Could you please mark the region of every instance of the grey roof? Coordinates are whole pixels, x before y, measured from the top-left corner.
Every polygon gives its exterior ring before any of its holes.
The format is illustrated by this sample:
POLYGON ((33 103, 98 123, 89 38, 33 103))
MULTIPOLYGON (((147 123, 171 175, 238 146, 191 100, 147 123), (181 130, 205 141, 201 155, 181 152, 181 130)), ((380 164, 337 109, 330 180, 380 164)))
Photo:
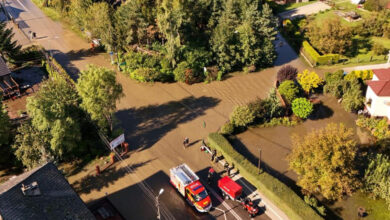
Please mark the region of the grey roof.
POLYGON ((3 59, 0 57, 0 76, 2 76, 7 75, 11 73, 3 59))
POLYGON ((47 163, 47 164, 24 173, 8 181, 0 186, 0 216, 5 220, 47 220, 57 220, 70 219, 74 220, 89 219, 96 219, 84 203, 70 185, 65 178, 53 163, 47 163), (36 181, 37 182, 41 195, 37 196, 24 196, 21 188, 22 184, 28 185, 36 181))

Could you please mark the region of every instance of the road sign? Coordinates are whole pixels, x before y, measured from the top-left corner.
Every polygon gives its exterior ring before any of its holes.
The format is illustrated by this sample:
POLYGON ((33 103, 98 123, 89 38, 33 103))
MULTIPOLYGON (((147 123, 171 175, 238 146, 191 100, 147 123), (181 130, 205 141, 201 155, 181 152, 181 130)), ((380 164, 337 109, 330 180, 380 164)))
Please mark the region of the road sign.
POLYGON ((117 138, 110 142, 110 146, 111 150, 115 149, 118 145, 122 144, 125 140, 125 138, 124 134, 121 135, 117 137, 117 138))

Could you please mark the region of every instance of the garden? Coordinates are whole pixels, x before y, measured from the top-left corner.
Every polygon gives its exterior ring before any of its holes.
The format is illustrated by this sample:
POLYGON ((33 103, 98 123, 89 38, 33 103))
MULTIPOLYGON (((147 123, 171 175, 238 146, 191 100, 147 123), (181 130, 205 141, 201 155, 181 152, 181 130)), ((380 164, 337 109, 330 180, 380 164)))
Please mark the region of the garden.
POLYGON ((256 100, 245 105, 235 107, 231 113, 229 122, 222 126, 219 133, 224 136, 231 147, 226 147, 224 141, 215 141, 223 138, 212 134, 209 138, 211 145, 218 149, 227 160, 234 163, 243 175, 252 175, 256 178, 255 174, 249 174, 252 166, 257 166, 259 148, 262 153, 262 170, 292 188, 309 205, 320 215, 328 219, 335 219, 339 218, 350 219, 356 217, 358 208, 364 207, 367 219, 390 219, 388 209, 390 202, 390 194, 388 190, 390 180, 390 172, 388 141, 390 130, 386 119, 371 118, 357 113, 364 108, 365 81, 373 78, 373 72, 369 70, 353 71, 347 74, 342 71, 326 73, 323 80, 317 73, 306 70, 299 72, 293 66, 284 66, 278 71, 275 86, 266 99, 256 100))
POLYGON ((386 5, 383 1, 369 0, 363 5, 354 5, 349 1, 335 0, 330 2, 332 8, 304 18, 300 17, 293 20, 284 20, 283 23, 282 33, 296 51, 300 51, 304 56, 313 66, 322 65, 350 65, 376 63, 383 63, 387 60, 386 56, 390 48, 390 11, 385 9, 386 5))

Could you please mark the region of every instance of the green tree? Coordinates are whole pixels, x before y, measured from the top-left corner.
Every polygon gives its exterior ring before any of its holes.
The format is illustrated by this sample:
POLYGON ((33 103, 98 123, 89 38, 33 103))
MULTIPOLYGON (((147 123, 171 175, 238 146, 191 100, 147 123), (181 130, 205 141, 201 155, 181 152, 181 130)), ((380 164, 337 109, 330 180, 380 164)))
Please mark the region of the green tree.
POLYGON ((376 197, 378 197, 386 200, 389 205, 390 210, 390 160, 389 156, 381 154, 376 155, 371 155, 369 159, 369 163, 368 167, 365 171, 364 180, 365 190, 376 197))
POLYGON ((331 73, 329 72, 325 74, 325 84, 323 89, 324 93, 328 93, 331 94, 337 98, 341 98, 343 94, 343 90, 344 80, 343 81, 344 76, 344 72, 341 70, 331 73))
POLYGON ((113 22, 112 11, 111 7, 108 3, 104 2, 93 3, 88 9, 86 13, 85 28, 91 32, 93 38, 97 38, 101 39, 101 42, 106 46, 108 50, 113 50, 114 41, 114 30, 112 22, 113 22))
POLYGON ((373 49, 374 54, 379 56, 380 55, 387 55, 388 50, 381 44, 377 43, 374 43, 373 46, 372 51, 373 49))
POLYGON ((327 199, 333 200, 341 198, 345 194, 350 195, 358 186, 356 179, 358 172, 355 168, 354 162, 358 147, 355 141, 352 129, 348 129, 342 124, 328 124, 325 128, 313 131, 308 134, 303 138, 296 136, 293 137, 293 148, 292 152, 288 157, 290 169, 294 170, 299 175, 297 183, 304 191, 310 194, 320 193, 327 199))
POLYGON ((4 21, 0 21, 0 52, 3 57, 10 58, 12 59, 13 58, 20 53, 21 46, 17 44, 17 42, 13 40, 14 34, 12 31, 12 29, 8 29, 6 28, 6 24, 4 21))
POLYGON ((80 123, 82 120, 82 115, 78 106, 79 98, 74 88, 66 82, 66 80, 61 77, 55 77, 43 82, 39 90, 36 95, 27 99, 27 112, 32 119, 31 123, 34 128, 48 136, 50 140, 50 148, 56 158, 70 157, 72 155, 65 155, 79 146, 79 142, 81 139, 81 134, 80 123))
POLYGON ((311 44, 322 53, 326 54, 327 53, 332 53, 345 54, 352 47, 353 39, 352 29, 347 26, 342 24, 340 18, 331 18, 326 20, 325 20, 319 24, 314 21, 310 22, 307 27, 307 31, 306 33, 309 39, 311 44))
POLYGON ((72 25, 78 29, 80 29, 85 28, 87 19, 87 12, 89 7, 93 4, 92 0, 73 0, 70 2, 69 13, 69 18, 72 25))
POLYGON ((2 96, 0 93, 0 166, 4 165, 8 163, 9 163, 11 153, 10 148, 10 147, 11 125, 9 119, 8 114, 3 105, 2 101, 2 96))
POLYGON ((116 109, 116 103, 123 95, 122 90, 122 86, 116 82, 116 75, 114 71, 101 67, 93 66, 89 66, 87 70, 82 71, 76 85, 77 91, 82 100, 80 105, 84 110, 90 114, 91 118, 97 122, 100 128, 104 129, 109 128, 111 132, 113 128, 113 114, 116 109))
POLYGON ((303 90, 307 93, 311 93, 314 89, 319 87, 323 82, 323 81, 314 71, 312 72, 306 69, 302 73, 298 73, 297 79, 303 90))
POLYGON ((181 47, 181 38, 179 30, 180 30, 183 20, 183 3, 179 0, 162 0, 158 7, 157 14, 157 23, 160 30, 166 40, 165 45, 167 58, 169 59, 173 67, 176 66, 177 58, 179 51, 181 47))
POLYGON ((303 119, 305 119, 312 113, 313 109, 313 105, 310 101, 305 98, 296 98, 292 103, 292 110, 295 115, 303 119))
POLYGON ((246 126, 254 121, 255 117, 255 112, 246 105, 242 106, 236 106, 233 111, 230 115, 230 120, 232 124, 237 127, 242 126, 242 127, 246 126))
POLYGON ((280 93, 289 105, 290 104, 292 103, 294 99, 298 98, 300 92, 299 88, 293 81, 289 80, 285 80, 279 87, 278 89, 280 93))
POLYGON ((361 85, 357 79, 354 80, 345 82, 343 95, 342 104, 345 110, 351 112, 355 112, 363 108, 364 106, 364 101, 365 99, 362 92, 361 85))
POLYGON ((14 152, 17 159, 22 162, 23 165, 29 169, 31 169, 52 159, 52 155, 50 147, 50 135, 44 131, 40 131, 32 126, 31 121, 27 121, 20 126, 17 130, 17 134, 15 137, 15 141, 13 145, 14 152))

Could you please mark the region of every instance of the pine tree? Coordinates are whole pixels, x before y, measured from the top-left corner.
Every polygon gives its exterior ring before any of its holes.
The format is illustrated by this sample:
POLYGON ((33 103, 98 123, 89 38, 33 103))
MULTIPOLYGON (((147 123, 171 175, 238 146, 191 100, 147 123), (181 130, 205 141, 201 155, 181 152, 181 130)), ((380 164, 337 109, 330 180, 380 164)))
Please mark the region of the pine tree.
POLYGON ((2 21, 0 21, 0 52, 3 57, 6 57, 13 58, 19 54, 21 47, 21 46, 17 44, 17 42, 12 40, 14 34, 12 31, 12 29, 7 29, 6 27, 6 23, 2 21))

